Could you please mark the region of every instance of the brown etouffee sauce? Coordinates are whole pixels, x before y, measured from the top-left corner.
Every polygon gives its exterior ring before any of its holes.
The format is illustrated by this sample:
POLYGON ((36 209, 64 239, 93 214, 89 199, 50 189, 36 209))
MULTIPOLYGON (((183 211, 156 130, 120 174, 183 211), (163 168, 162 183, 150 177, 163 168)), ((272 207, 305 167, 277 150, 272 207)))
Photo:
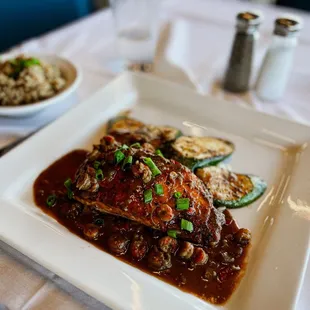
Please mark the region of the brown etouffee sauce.
MULTIPOLYGON (((107 240, 114 232, 120 232, 131 240, 137 231, 147 240, 149 250, 157 245, 160 238, 167 235, 163 232, 158 231, 119 217, 101 213, 98 211, 85 206, 67 197, 67 190, 64 185, 65 180, 69 178, 74 179, 76 171, 85 159, 87 152, 83 150, 75 150, 59 159, 40 174, 34 184, 34 198, 37 205, 46 213, 53 217, 73 233, 88 241, 100 249, 135 267, 156 277, 184 291, 215 304, 223 304, 230 297, 244 273, 249 244, 239 244, 235 239, 234 235, 239 229, 229 212, 225 209, 226 223, 223 227, 220 243, 214 247, 203 247, 209 258, 205 265, 193 266, 190 262, 179 259, 177 250, 172 256, 172 268, 159 272, 153 272, 148 266, 147 255, 138 262, 131 257, 130 246, 124 255, 117 256, 110 251, 107 240), (90 240, 87 236, 88 227, 98 229, 97 240, 90 240), (46 201, 50 195, 57 195, 57 201, 52 207, 48 207, 46 201)), ((177 240, 181 246, 182 240, 177 240)))

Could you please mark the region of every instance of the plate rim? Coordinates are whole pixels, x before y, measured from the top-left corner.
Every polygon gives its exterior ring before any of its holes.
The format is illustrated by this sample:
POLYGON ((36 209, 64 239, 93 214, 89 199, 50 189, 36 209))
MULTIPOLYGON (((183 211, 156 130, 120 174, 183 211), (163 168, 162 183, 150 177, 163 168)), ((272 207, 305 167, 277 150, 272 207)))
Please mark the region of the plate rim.
MULTIPOLYGON (((63 122, 64 119, 70 119, 71 111, 75 110, 79 110, 81 106, 87 105, 87 102, 92 99, 90 98, 74 108, 41 131, 36 134, 27 141, 1 158, 6 160, 4 161, 9 161, 11 157, 15 156, 29 145, 33 144, 39 136, 43 136, 57 126, 58 122, 63 122)), ((127 72, 117 78, 98 91, 92 98, 103 91, 113 83, 117 83, 123 80, 130 79, 138 77, 138 79, 148 79, 162 82, 165 84, 172 85, 175 87, 183 88, 182 86, 172 82, 159 79, 160 78, 147 76, 145 74, 137 73, 131 73, 127 72)), ((304 124, 297 123, 293 121, 284 119, 285 118, 272 116, 266 113, 263 113, 259 111, 255 111, 254 109, 250 109, 253 114, 262 114, 271 119, 278 119, 286 123, 288 122, 306 130, 308 130, 310 127, 304 124)), ((218 101, 224 101, 225 103, 234 104, 223 100, 219 100, 210 96, 206 96, 213 100, 218 101)), ((2 240, 10 245, 12 244, 8 240, 2 240)), ((300 288, 297 292, 296 297, 297 298, 300 292, 300 288)), ((188 88, 189 92, 197 93, 192 90, 188 88)), ((58 274, 58 272, 56 272, 51 268, 47 268, 58 274)), ((3 160, 0 160, 0 166, 1 167, 3 160)), ((249 110, 249 109, 242 106, 239 107, 249 110)), ((12 245, 15 249, 18 245, 12 245)), ((0 240, 4 237, 0 235, 0 240)), ((68 275, 62 277, 66 279, 68 275)), ((69 281, 75 285, 74 281, 69 281)), ((105 299, 104 303, 107 303, 107 299, 105 299)), ((81 289, 85 291, 85 287, 81 289)), ((304 269, 307 264, 304 264, 304 269)), ((206 97, 199 94, 199 96, 206 97)), ((307 261, 308 257, 304 259, 307 261)), ((41 262, 38 263, 43 265, 41 262)), ((36 261, 33 257, 32 259, 36 261)), ((97 297, 95 298, 102 299, 97 297)), ((294 305, 296 301, 295 299, 294 305)), ((1 189, 1 183, 0 186, 1 189)), ((304 277, 304 271, 303 274, 304 277)), ((90 294, 93 295, 93 293, 90 294)))

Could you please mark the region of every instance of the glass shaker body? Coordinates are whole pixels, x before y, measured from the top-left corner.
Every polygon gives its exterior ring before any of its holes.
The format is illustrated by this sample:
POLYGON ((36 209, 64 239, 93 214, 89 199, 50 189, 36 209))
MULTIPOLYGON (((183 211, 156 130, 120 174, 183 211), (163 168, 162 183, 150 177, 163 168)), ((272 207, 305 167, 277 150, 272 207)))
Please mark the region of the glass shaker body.
POLYGON ((274 101, 280 99, 283 95, 289 78, 294 56, 295 48, 298 42, 297 37, 297 32, 290 33, 288 29, 283 29, 282 33, 275 31, 272 42, 265 56, 256 84, 256 93, 259 98, 269 101, 274 101))
POLYGON ((252 13, 246 12, 237 14, 237 28, 233 44, 229 61, 225 75, 223 86, 225 90, 232 92, 246 92, 249 88, 250 80, 256 42, 258 38, 258 27, 260 23, 260 17, 252 13))

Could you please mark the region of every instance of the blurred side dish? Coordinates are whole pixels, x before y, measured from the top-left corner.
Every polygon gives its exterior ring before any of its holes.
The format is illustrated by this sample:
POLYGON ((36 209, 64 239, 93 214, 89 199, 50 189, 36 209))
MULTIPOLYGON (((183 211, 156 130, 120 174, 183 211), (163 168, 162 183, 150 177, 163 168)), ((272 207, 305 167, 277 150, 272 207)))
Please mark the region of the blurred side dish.
POLYGON ((32 57, 27 57, 21 55, 12 59, 0 62, 0 106, 13 106, 29 104, 37 102, 54 96, 62 90, 66 86, 66 81, 59 68, 32 57))

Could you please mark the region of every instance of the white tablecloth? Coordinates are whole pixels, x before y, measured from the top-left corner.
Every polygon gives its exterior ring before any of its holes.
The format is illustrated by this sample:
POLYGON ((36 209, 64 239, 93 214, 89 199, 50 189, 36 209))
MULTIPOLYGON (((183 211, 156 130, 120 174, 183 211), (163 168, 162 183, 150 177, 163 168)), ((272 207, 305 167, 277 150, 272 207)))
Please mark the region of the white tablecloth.
MULTIPOLYGON (((250 94, 243 97, 227 96, 217 87, 215 81, 221 74, 228 55, 233 34, 234 15, 238 11, 253 7, 258 8, 264 13, 265 21, 261 28, 261 40, 257 58, 261 58, 269 40, 274 18, 285 11, 275 7, 256 6, 245 2, 236 2, 232 0, 173 0, 166 3, 161 16, 163 20, 182 19, 193 25, 192 32, 197 28, 196 38, 199 34, 199 40, 203 53, 193 53, 198 62, 205 72, 205 76, 201 76, 201 71, 199 78, 203 78, 203 88, 205 92, 232 100, 240 100, 260 110, 290 118, 306 123, 310 123, 310 106, 308 102, 310 93, 310 14, 296 12, 303 17, 305 24, 301 37, 291 81, 288 87, 285 98, 277 104, 266 104, 257 100, 250 94), (200 29, 205 29, 205 34, 200 29)), ((86 98, 113 78, 116 74, 111 66, 111 60, 115 58, 115 35, 110 11, 103 11, 42 37, 31 40, 19 46, 15 50, 26 52, 34 52, 55 53, 67 57, 80 66, 83 72, 83 81, 78 92, 80 101, 86 98)), ((0 243, 0 303, 10 309, 66 309, 107 309, 104 305, 82 292, 65 281, 32 261, 4 243, 0 243)), ((35 118, 19 121, 0 118, 0 136, 4 133, 12 133, 23 134, 34 129, 51 118, 51 111, 35 118)), ((310 268, 308 268, 300 296, 297 309, 302 310, 310 309, 310 268)), ((158 74, 167 78, 172 78, 179 82, 186 82, 184 74, 178 75, 177 71, 165 75, 165 66, 160 65, 158 74)), ((52 112, 53 116, 63 112, 56 111, 52 112)), ((165 52, 158 53, 163 56, 165 52)))

